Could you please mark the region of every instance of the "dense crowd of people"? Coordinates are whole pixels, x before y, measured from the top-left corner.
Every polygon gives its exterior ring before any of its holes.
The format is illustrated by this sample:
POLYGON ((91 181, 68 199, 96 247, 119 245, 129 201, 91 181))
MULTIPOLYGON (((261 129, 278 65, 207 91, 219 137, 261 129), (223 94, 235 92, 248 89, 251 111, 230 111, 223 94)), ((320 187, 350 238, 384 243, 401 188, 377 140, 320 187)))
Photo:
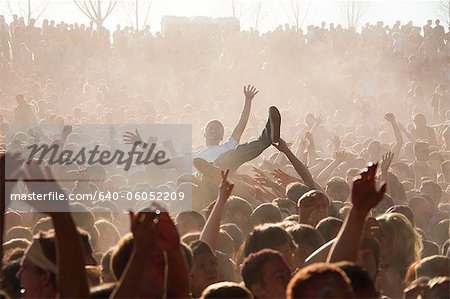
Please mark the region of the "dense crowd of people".
POLYGON ((118 26, 112 33, 104 28, 44 20, 41 25, 17 16, 9 23, 0 15, 0 92, 2 188, 1 232, 3 236, 0 298, 245 298, 450 298, 450 63, 450 33, 436 19, 419 28, 412 24, 367 24, 359 30, 326 23, 308 26, 305 32, 286 25, 266 33, 228 29, 213 31, 172 26, 162 34, 118 26), (34 161, 23 161, 26 146, 37 143, 58 144, 61 150, 79 150, 84 146, 97 144, 104 148, 140 146, 144 151, 154 144, 168 151, 168 163, 121 171, 113 165, 62 163, 44 166, 34 161), (58 211, 46 209, 42 202, 28 201, 28 210, 15 210, 5 204, 11 193, 56 194, 161 190, 190 193, 191 207, 174 213, 159 205, 136 204, 130 212, 109 200, 71 203, 58 202, 58 211), (87 125, 160 125, 169 124, 192 125, 192 152, 188 161, 175 139, 159 140, 144 130, 119 131, 94 141, 84 131, 87 125), (57 128, 57 133, 47 134, 43 127, 57 128), (67 173, 76 173, 76 178, 70 180, 67 173))

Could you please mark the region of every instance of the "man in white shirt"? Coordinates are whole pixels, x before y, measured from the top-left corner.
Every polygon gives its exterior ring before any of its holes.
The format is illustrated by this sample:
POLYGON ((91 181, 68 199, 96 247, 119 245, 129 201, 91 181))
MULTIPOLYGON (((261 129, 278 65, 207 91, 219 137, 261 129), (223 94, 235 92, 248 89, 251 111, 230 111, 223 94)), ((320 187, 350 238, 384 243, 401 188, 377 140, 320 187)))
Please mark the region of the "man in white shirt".
MULTIPOLYGON (((244 86, 245 103, 239 120, 230 137, 223 143, 221 143, 224 137, 224 126, 220 121, 216 120, 209 121, 204 131, 205 143, 206 148, 192 154, 192 158, 201 158, 209 162, 214 162, 217 166, 235 171, 244 163, 255 158, 274 142, 278 142, 280 134, 280 123, 281 119, 280 114, 277 108, 273 106, 269 108, 269 118, 265 128, 262 134, 257 140, 239 145, 240 140, 248 121, 250 113, 252 101, 254 97, 258 92, 254 86, 244 86)), ((170 162, 162 165, 162 168, 174 168, 181 169, 185 168, 186 160, 182 157, 170 158, 170 162)), ((142 142, 142 138, 137 134, 128 131, 123 137, 125 142, 132 145, 136 142, 142 142)))

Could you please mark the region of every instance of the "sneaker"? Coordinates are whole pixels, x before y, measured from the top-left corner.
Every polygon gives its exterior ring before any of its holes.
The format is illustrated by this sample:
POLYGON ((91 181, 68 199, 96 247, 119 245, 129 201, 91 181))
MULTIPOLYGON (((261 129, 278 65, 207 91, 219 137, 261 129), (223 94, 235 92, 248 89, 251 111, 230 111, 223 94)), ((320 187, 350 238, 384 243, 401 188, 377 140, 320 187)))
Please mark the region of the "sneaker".
POLYGON ((273 144, 278 142, 280 138, 280 134, 281 116, 279 111, 275 106, 271 106, 269 109, 269 113, 270 133, 270 138, 273 144))

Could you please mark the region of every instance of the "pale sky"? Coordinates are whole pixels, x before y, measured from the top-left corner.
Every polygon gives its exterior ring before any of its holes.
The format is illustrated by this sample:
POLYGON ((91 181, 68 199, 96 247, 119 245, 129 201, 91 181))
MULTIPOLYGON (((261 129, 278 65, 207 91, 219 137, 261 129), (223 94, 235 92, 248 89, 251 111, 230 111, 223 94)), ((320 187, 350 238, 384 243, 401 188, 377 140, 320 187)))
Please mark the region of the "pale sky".
MULTIPOLYGON (((423 25, 427 19, 435 19, 438 15, 439 1, 369 1, 369 6, 361 23, 372 23, 381 20, 388 24, 393 24, 397 19, 405 23, 411 20, 418 25, 423 25)), ((214 17, 231 15, 231 0, 161 0, 157 1, 147 0, 140 0, 145 11, 147 3, 152 3, 149 15, 149 24, 154 32, 160 30, 160 22, 163 15, 189 16, 207 16, 214 17)), ((291 0, 265 0, 261 1, 243 0, 236 0, 241 15, 241 28, 247 29, 254 25, 256 6, 262 1, 261 9, 263 17, 259 29, 263 32, 274 29, 278 24, 292 23, 292 18, 288 17, 291 0)), ((321 21, 332 22, 336 24, 343 23, 342 8, 344 1, 311 1, 301 0, 302 10, 302 16, 306 11, 310 2, 309 9, 305 19, 304 26, 311 24, 319 25, 321 21)), ((88 23, 88 19, 77 9, 72 0, 50 0, 47 9, 39 21, 45 18, 52 19, 58 22, 63 20, 69 22, 88 23)), ((130 18, 127 12, 128 7, 126 2, 132 0, 120 0, 115 10, 105 23, 108 28, 113 29, 117 23, 128 26, 130 18)), ((27 0, 9 0, 11 7, 15 13, 20 14, 19 2, 25 8, 27 0)), ((0 0, 0 11, 9 21, 11 14, 6 0, 0 0)), ((32 0, 33 7, 45 4, 48 0, 32 0)), ((142 12, 141 20, 143 20, 145 12, 142 12)), ((102 0, 107 3, 110 0, 102 0)))

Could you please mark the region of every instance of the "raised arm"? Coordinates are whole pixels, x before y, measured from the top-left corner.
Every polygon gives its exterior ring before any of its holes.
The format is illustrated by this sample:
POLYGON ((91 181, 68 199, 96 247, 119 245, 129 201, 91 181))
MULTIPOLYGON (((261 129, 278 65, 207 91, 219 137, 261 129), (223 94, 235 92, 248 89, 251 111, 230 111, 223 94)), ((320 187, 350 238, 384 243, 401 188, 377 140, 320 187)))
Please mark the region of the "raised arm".
POLYGON ((393 129, 395 135, 396 141, 396 143, 393 148, 392 151, 393 152, 395 157, 398 158, 400 153, 400 151, 403 145, 403 137, 401 131, 393 113, 386 113, 385 115, 385 119, 390 123, 393 129))
POLYGON ((378 164, 374 164, 369 166, 367 170, 360 174, 360 178, 354 181, 352 191, 352 201, 353 205, 339 233, 336 241, 333 245, 328 257, 328 262, 350 261, 355 263, 357 260, 358 252, 364 229, 366 218, 371 209, 375 207, 383 198, 386 188, 386 184, 383 184, 380 190, 376 190, 375 178, 378 164))
POLYGON ((231 135, 231 137, 239 143, 248 121, 250 114, 252 101, 254 97, 259 91, 253 86, 248 85, 247 87, 244 86, 245 103, 239 120, 231 135))
POLYGON ((294 167, 296 171, 304 181, 305 185, 312 189, 317 189, 318 187, 313 178, 307 167, 295 156, 289 148, 284 140, 280 139, 278 144, 274 144, 275 147, 281 152, 285 154, 294 167))
POLYGON ((219 195, 213 208, 211 213, 208 218, 205 225, 200 237, 200 240, 208 244, 212 250, 216 249, 217 242, 219 237, 220 225, 224 207, 233 189, 234 185, 230 183, 227 179, 229 170, 226 171, 222 171, 222 181, 220 187, 219 195))
POLYGON ((319 184, 323 185, 325 184, 332 173, 341 163, 345 161, 346 157, 346 153, 345 151, 341 151, 339 152, 335 152, 335 157, 333 161, 326 167, 322 170, 316 178, 316 181, 320 183, 319 184))
MULTIPOLYGON (((69 207, 66 202, 60 201, 58 208, 59 212, 52 212, 48 210, 42 210, 43 207, 38 204, 32 204, 36 209, 48 214, 52 219, 55 231, 58 272, 57 277, 59 298, 87 298, 89 294, 89 289, 85 272, 85 264, 81 239, 71 215, 68 211, 69 207)), ((28 190, 37 194, 48 194, 55 191, 57 195, 65 193, 55 181, 49 168, 46 168, 44 172, 37 164, 33 162, 24 169, 23 177, 27 185, 28 190)))

